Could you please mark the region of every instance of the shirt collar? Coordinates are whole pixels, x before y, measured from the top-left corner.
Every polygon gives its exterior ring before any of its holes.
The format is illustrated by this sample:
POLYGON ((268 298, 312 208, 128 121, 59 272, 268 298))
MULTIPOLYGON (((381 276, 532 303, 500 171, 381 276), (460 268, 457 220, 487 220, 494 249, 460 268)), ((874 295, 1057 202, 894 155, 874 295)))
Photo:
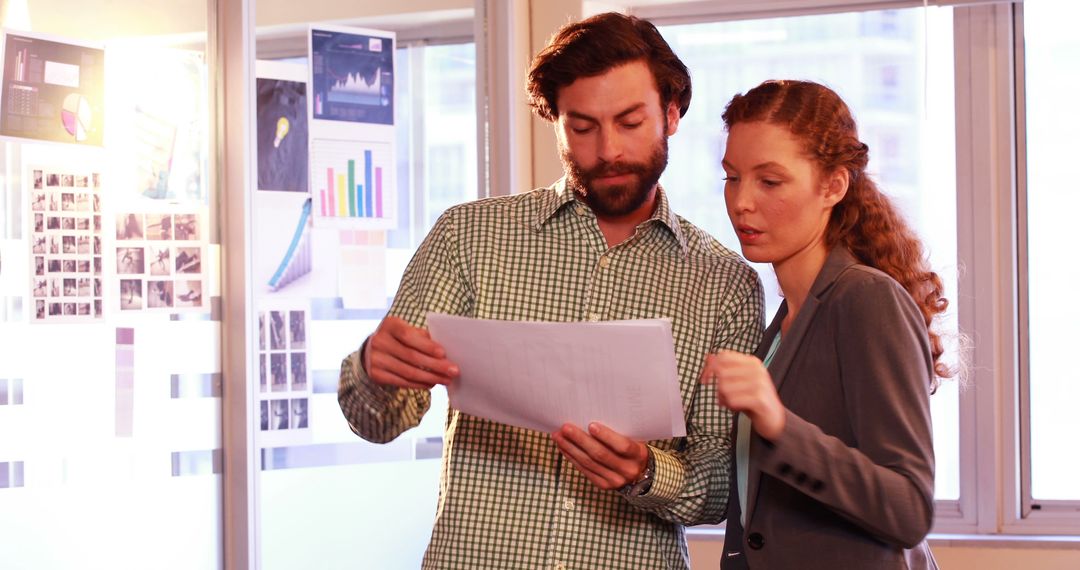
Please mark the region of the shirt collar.
MULTIPOLYGON (((568 187, 565 176, 557 181, 551 186, 537 191, 537 197, 541 202, 537 212, 534 228, 538 231, 561 209, 567 205, 578 201, 573 191, 568 187)), ((688 252, 688 246, 678 218, 671 208, 667 198, 666 191, 658 185, 658 204, 651 217, 643 223, 655 221, 667 228, 675 239, 684 255, 688 252)))

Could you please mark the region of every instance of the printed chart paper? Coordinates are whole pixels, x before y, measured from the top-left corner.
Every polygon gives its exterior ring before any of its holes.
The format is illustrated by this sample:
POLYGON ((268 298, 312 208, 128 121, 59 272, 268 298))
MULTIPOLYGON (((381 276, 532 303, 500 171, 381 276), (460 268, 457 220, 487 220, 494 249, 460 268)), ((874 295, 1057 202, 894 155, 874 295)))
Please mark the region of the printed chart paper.
POLYGON ((0 95, 0 135, 49 141, 102 146, 104 134, 104 49, 52 41, 27 35, 9 33, 5 35, 3 83, 0 95))
POLYGON ((510 425, 552 433, 568 421, 583 428, 595 420, 633 439, 650 440, 686 436, 685 425, 670 321, 661 319, 591 323, 556 323, 483 320, 429 313, 426 318, 432 338, 444 347, 450 360, 460 367, 460 376, 447 386, 451 408, 510 425))

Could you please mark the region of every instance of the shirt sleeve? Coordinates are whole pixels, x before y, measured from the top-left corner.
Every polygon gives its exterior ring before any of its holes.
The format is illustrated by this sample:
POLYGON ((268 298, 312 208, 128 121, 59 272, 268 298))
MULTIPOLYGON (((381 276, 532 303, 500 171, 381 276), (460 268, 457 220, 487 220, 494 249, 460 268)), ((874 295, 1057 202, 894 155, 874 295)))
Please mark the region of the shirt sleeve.
POLYGON ((756 458, 763 472, 790 484, 885 542, 908 548, 916 546, 929 531, 933 517, 934 461, 929 396, 932 361, 924 320, 909 296, 897 284, 879 278, 854 285, 835 306, 830 333, 834 335, 843 394, 837 413, 845 414, 858 441, 854 448, 789 411, 784 432, 756 458))
MULTIPOLYGON (((677 449, 669 451, 650 446, 654 461, 654 481, 646 494, 628 499, 632 504, 665 520, 685 525, 712 524, 721 522, 726 514, 733 457, 731 434, 732 416, 730 411, 717 405, 714 386, 697 383, 687 420, 687 436, 677 449)), ((744 263, 740 262, 727 267, 736 267, 731 277, 718 277, 728 290, 723 295, 726 305, 713 336, 714 341, 710 351, 729 350, 752 353, 761 341, 764 325, 763 292, 760 280, 755 271, 744 263)))
MULTIPOLYGON (((469 314, 471 305, 471 290, 461 260, 455 232, 454 208, 442 215, 425 239, 408 265, 388 315, 398 317, 417 327, 426 327, 426 313, 433 312, 460 315, 469 314)), ((338 393, 339 404, 352 431, 366 440, 376 443, 386 443, 418 424, 430 406, 430 394, 429 390, 407 389, 376 384, 367 375, 360 364, 362 348, 345 357, 341 365, 338 393)))

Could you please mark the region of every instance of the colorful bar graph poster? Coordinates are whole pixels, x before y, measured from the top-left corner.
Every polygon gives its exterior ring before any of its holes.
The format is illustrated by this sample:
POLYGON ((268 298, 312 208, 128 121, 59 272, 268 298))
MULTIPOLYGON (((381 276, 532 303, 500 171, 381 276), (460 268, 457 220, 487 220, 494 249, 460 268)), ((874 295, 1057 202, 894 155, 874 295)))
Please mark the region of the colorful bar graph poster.
POLYGON ((3 82, 0 94, 0 135, 57 142, 102 146, 104 131, 104 50, 100 48, 52 41, 28 35, 9 33, 4 36, 3 82))
POLYGON ((357 229, 391 229, 396 227, 396 207, 392 182, 393 160, 390 143, 386 142, 317 139, 312 141, 311 150, 312 173, 311 177, 312 205, 316 220, 357 229))
POLYGON ((310 56, 311 60, 312 110, 314 119, 392 125, 394 118, 394 34, 369 30, 334 30, 321 28, 311 30, 310 56))

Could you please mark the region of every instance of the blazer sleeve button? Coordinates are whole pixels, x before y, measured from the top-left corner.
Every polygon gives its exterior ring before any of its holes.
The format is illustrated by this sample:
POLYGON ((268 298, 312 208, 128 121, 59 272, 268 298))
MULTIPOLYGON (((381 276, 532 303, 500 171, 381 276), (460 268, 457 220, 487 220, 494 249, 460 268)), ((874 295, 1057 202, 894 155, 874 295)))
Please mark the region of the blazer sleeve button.
POLYGON ((811 485, 811 490, 816 493, 820 493, 824 490, 825 486, 824 482, 819 480, 815 480, 811 485))
POLYGON ((784 476, 789 475, 792 471, 792 466, 787 463, 781 463, 778 468, 779 474, 784 476))
POLYGON ((800 485, 801 485, 805 484, 808 478, 807 474, 803 472, 799 472, 795 477, 795 481, 800 485))
POLYGON ((756 550, 760 550, 764 546, 765 542, 763 535, 757 532, 753 532, 748 535, 747 540, 748 546, 752 549, 756 550))

